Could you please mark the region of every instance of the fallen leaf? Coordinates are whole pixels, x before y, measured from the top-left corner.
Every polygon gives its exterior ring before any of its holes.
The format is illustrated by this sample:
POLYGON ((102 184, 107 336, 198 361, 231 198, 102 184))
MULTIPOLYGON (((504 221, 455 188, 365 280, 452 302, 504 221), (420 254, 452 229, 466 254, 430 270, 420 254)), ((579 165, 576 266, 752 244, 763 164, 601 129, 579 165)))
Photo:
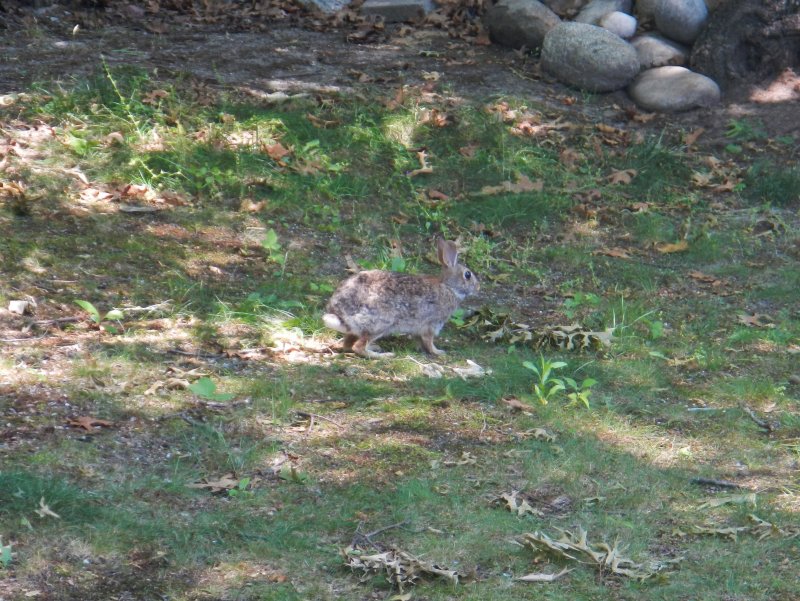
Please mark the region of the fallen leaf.
POLYGON ((315 127, 320 128, 327 128, 336 126, 340 124, 340 121, 336 120, 325 120, 321 119, 310 113, 306 113, 306 117, 315 127))
POLYGON ((467 158, 471 158, 474 157, 480 147, 476 144, 469 144, 471 145, 464 146, 459 148, 459 154, 467 158))
POLYGON ((619 247, 615 247, 611 249, 602 249, 596 250, 591 253, 594 255, 599 255, 608 256, 616 258, 626 259, 630 259, 631 257, 628 251, 619 247))
POLYGON ((572 571, 571 569, 565 568, 561 571, 553 574, 539 573, 532 573, 515 579, 515 580, 525 582, 552 582, 568 573, 572 571))
POLYGON ((770 328, 774 328, 775 326, 771 317, 765 314, 756 313, 752 315, 746 314, 741 314, 737 315, 737 321, 749 327, 770 328))
POLYGON ((638 172, 633 169, 626 169, 624 170, 613 170, 611 174, 607 178, 608 182, 612 184, 618 184, 627 185, 631 183, 632 179, 636 176, 638 172))
POLYGON ((700 127, 695 129, 688 133, 684 134, 683 140, 687 147, 693 146, 701 135, 705 132, 705 128, 700 127))
POLYGON ((479 365, 473 361, 468 359, 467 362, 467 367, 453 367, 452 370, 460 377, 465 380, 470 377, 482 377, 488 373, 490 374, 491 370, 487 371, 479 365))
POLYGON ((511 409, 515 411, 521 411, 526 412, 531 411, 531 406, 528 404, 518 400, 519 399, 512 398, 508 399, 503 399, 500 401, 511 409))
POLYGON ((751 493, 712 498, 705 501, 698 506, 699 510, 710 508, 714 508, 729 504, 740 505, 746 504, 755 509, 757 505, 757 497, 755 492, 751 493))
POLYGON ((45 502, 44 497, 41 496, 38 509, 34 510, 36 514, 43 518, 46 517, 52 517, 57 519, 61 519, 59 515, 50 509, 48 505, 45 502))
POLYGON ((659 252, 667 254, 670 253, 674 253, 686 251, 689 247, 689 242, 685 239, 684 239, 676 243, 666 243, 655 246, 659 252))
POLYGON ((411 171, 408 174, 409 177, 414 177, 418 175, 424 174, 428 174, 433 173, 433 168, 429 165, 428 161, 427 152, 424 150, 417 152, 417 158, 420 164, 420 168, 411 171))
POLYGON ((544 185, 543 180, 532 181, 529 177, 523 174, 518 174, 515 182, 507 181, 495 186, 485 186, 476 194, 481 195, 494 195, 506 193, 513 193, 511 194, 530 192, 542 192, 544 185))
POLYGON ((521 495, 520 491, 513 491, 510 493, 504 493, 496 500, 502 502, 509 511, 521 517, 527 515, 533 515, 539 517, 543 517, 544 513, 536 508, 532 507, 526 498, 519 496, 521 495))
POLYGON ((68 420, 68 425, 75 427, 79 427, 91 432, 95 430, 95 426, 106 427, 113 427, 114 423, 109 421, 95 418, 88 416, 83 416, 68 420))
POLYGON ((263 146, 263 150, 266 152, 269 157, 275 161, 280 163, 285 156, 291 154, 292 150, 285 147, 279 142, 275 142, 274 144, 268 145, 263 146))
POLYGON ((237 479, 233 473, 228 473, 215 480, 201 479, 202 480, 192 483, 186 484, 186 487, 197 489, 208 489, 211 493, 216 493, 234 489, 239 485, 239 479, 237 479))

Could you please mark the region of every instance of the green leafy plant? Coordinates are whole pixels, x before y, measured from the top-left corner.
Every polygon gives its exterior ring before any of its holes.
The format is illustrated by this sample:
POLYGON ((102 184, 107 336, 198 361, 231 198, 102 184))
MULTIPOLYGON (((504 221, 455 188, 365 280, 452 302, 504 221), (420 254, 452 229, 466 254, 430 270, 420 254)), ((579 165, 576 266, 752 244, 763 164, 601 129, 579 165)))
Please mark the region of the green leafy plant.
POLYGON ((579 384, 573 378, 565 377, 564 376, 563 381, 567 390, 567 397, 571 402, 573 404, 581 403, 588 409, 590 409, 590 404, 589 399, 591 395, 591 391, 590 388, 597 384, 597 381, 591 378, 586 378, 579 384))
POLYGON ((251 481, 251 477, 245 477, 240 479, 234 488, 228 490, 228 494, 230 497, 234 497, 253 493, 250 491, 248 491, 248 487, 251 481))
POLYGON ((89 314, 91 321, 99 327, 112 334, 118 334, 120 330, 116 327, 104 322, 109 321, 115 321, 119 322, 123 319, 124 315, 122 311, 118 309, 113 309, 102 315, 96 307, 91 302, 83 300, 74 300, 76 304, 89 314))
POLYGON ((573 319, 581 307, 596 307, 601 303, 601 298, 597 295, 593 293, 588 293, 576 292, 571 298, 567 298, 564 302, 564 313, 569 319, 573 319))
POLYGON ((205 399, 215 401, 230 401, 235 395, 231 393, 220 393, 216 392, 216 385, 209 377, 202 377, 189 386, 189 390, 198 396, 205 399))
POLYGON ((277 263, 281 267, 281 271, 279 275, 283 276, 285 272, 286 263, 288 256, 288 251, 284 252, 278 238, 278 236, 274 229, 271 228, 266 232, 265 237, 262 241, 262 246, 265 250, 270 261, 277 263))
POLYGON ((536 374, 538 381, 533 383, 533 391, 537 399, 541 404, 546 405, 553 396, 558 393, 565 390, 565 385, 563 380, 554 376, 553 371, 565 367, 567 363, 560 361, 549 361, 545 359, 543 355, 540 355, 540 362, 538 366, 528 361, 523 362, 523 366, 536 374))
POLYGON ((0 536, 0 564, 4 569, 8 569, 13 559, 12 548, 11 544, 2 544, 2 539, 0 536))

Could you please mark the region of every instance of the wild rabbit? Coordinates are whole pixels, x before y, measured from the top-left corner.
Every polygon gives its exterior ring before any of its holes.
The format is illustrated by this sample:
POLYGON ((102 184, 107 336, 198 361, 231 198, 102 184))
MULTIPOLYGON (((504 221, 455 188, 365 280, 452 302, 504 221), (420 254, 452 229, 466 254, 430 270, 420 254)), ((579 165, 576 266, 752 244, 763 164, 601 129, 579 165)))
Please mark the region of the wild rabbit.
POLYGON ((365 357, 373 358, 392 355, 369 347, 371 343, 386 335, 399 334, 418 336, 424 349, 430 354, 439 355, 445 353, 434 346, 434 338, 464 298, 479 291, 479 283, 474 273, 458 262, 458 250, 454 242, 437 239, 437 254, 443 270, 439 276, 415 275, 377 270, 363 271, 352 276, 341 283, 330 299, 323 320, 327 327, 345 334, 344 348, 365 357))

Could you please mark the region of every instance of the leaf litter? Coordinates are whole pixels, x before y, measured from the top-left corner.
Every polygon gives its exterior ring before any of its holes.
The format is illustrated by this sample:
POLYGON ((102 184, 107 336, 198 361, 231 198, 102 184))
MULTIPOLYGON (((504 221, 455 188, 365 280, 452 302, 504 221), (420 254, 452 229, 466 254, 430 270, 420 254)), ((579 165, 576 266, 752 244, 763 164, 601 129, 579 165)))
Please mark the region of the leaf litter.
POLYGON ((383 573, 390 584, 396 587, 402 592, 409 586, 413 586, 423 579, 443 579, 454 585, 458 584, 461 576, 457 571, 442 567, 432 562, 426 561, 400 549, 393 549, 376 553, 370 553, 356 546, 348 547, 342 551, 346 566, 355 572, 361 572, 360 582, 366 582, 374 575, 383 573))
POLYGON ((560 530, 561 535, 557 540, 542 532, 526 533, 517 542, 537 552, 542 552, 564 559, 593 566, 601 573, 625 577, 641 581, 668 576, 681 558, 662 560, 649 559, 640 563, 624 556, 624 549, 616 539, 612 546, 604 542, 592 543, 588 541, 588 533, 581 526, 576 533, 566 530, 560 530))

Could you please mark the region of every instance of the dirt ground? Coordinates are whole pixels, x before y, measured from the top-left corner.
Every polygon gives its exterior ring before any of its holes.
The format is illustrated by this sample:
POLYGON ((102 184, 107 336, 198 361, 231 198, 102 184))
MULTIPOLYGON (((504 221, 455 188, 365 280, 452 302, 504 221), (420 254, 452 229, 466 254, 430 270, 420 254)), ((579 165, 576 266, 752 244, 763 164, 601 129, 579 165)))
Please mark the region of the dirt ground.
MULTIPOLYGON (((356 94, 365 84, 390 90, 435 79, 438 87, 468 100, 481 101, 500 96, 529 97, 531 104, 573 120, 601 121, 616 128, 634 124, 633 118, 639 112, 624 92, 591 96, 566 87, 541 75, 537 59, 499 46, 480 43, 480 36, 458 34, 465 28, 392 25, 376 28, 351 14, 338 18, 282 12, 279 20, 270 20, 277 12, 238 14, 213 18, 193 18, 184 11, 162 11, 154 16, 133 5, 121 4, 98 11, 72 12, 68 6, 18 7, 0 13, 0 25, 7 30, 0 43, 4 60, 0 62, 0 95, 23 92, 32 83, 71 82, 100 69, 104 60, 110 65, 131 65, 156 71, 160 78, 187 76, 218 89, 232 90, 269 101, 275 92, 297 93, 356 94)), ((658 131, 706 129, 699 144, 709 149, 730 143, 724 133, 731 121, 744 119, 758 124, 769 137, 793 136, 800 140, 800 77, 789 69, 773 81, 729 90, 720 105, 712 108, 635 120, 636 126, 658 131)))

